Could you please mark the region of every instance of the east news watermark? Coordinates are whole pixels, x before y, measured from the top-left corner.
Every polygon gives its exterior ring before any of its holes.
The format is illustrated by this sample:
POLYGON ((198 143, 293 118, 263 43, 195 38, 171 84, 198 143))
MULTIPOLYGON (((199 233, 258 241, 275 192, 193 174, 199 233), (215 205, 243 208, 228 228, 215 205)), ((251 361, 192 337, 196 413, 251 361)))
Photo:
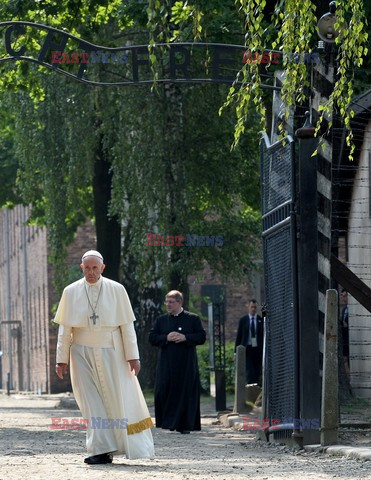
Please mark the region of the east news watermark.
POLYGON ((299 419, 290 417, 286 418, 278 419, 271 419, 267 418, 260 420, 255 418, 249 417, 242 417, 242 430, 261 430, 271 428, 272 430, 279 429, 279 425, 287 425, 285 424, 293 425, 293 430, 319 430, 320 426, 319 418, 310 418, 306 419, 300 418, 299 419))
POLYGON ((167 246, 190 247, 219 247, 223 246, 223 235, 209 236, 198 235, 194 234, 176 235, 168 235, 146 234, 146 246, 167 246))
POLYGON ((291 52, 271 52, 265 51, 262 53, 254 51, 247 50, 243 52, 243 63, 273 64, 284 63, 292 63, 317 64, 320 60, 320 56, 318 52, 307 53, 291 52))
POLYGON ((71 64, 81 63, 85 64, 90 63, 95 64, 99 63, 108 64, 124 64, 128 63, 129 53, 124 51, 116 52, 105 52, 100 50, 88 52, 73 52, 69 53, 58 51, 51 51, 52 55, 51 63, 54 65, 57 64, 71 64))
POLYGON ((89 419, 78 417, 51 417, 51 423, 52 421, 51 429, 56 430, 73 430, 80 429, 85 430, 89 427, 92 429, 101 429, 105 430, 110 429, 128 429, 128 418, 118 418, 114 419, 112 418, 92 417, 89 419))

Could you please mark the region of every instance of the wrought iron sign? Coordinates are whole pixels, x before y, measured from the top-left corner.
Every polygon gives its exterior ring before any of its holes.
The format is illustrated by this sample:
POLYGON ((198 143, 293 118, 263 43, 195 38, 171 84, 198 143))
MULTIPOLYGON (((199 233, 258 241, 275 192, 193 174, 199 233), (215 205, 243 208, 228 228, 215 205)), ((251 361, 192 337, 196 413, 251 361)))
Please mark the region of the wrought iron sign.
MULTIPOLYGON (((2 41, 0 45, 0 62, 25 60, 48 68, 84 83, 99 86, 122 86, 154 83, 151 70, 148 45, 127 45, 116 48, 98 46, 64 31, 44 25, 21 21, 0 22, 2 30, 2 41)), ((160 83, 166 82, 219 83, 231 84, 242 66, 245 47, 240 45, 233 45, 210 43, 174 43, 170 44, 156 44, 153 50, 154 56, 162 49, 162 78, 156 80, 160 83)), ((265 88, 279 89, 267 84, 265 88)))

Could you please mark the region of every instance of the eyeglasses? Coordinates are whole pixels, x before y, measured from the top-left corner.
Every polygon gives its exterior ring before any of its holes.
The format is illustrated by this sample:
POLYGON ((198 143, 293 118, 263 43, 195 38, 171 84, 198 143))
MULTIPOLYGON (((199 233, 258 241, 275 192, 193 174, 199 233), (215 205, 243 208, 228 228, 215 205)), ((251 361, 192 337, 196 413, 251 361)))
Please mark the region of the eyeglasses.
POLYGON ((166 305, 168 304, 179 303, 175 300, 165 300, 164 303, 166 305))

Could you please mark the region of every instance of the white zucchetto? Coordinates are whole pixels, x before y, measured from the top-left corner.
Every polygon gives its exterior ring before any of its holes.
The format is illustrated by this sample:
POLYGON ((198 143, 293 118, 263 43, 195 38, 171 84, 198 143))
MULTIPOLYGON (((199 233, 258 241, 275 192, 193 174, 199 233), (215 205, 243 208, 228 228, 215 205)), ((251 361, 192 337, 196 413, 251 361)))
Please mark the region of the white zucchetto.
POLYGON ((98 251, 92 250, 86 251, 83 255, 81 260, 83 261, 85 257, 94 256, 100 258, 102 261, 103 263, 103 257, 98 251))

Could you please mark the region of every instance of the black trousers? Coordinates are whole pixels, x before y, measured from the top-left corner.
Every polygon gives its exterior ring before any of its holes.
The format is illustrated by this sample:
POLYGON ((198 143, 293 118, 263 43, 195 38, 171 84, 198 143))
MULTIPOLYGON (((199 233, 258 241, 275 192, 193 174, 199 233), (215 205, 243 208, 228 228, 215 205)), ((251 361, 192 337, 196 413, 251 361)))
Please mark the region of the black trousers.
POLYGON ((246 378, 247 384, 257 383, 261 385, 262 356, 262 353, 258 347, 246 346, 246 378))

